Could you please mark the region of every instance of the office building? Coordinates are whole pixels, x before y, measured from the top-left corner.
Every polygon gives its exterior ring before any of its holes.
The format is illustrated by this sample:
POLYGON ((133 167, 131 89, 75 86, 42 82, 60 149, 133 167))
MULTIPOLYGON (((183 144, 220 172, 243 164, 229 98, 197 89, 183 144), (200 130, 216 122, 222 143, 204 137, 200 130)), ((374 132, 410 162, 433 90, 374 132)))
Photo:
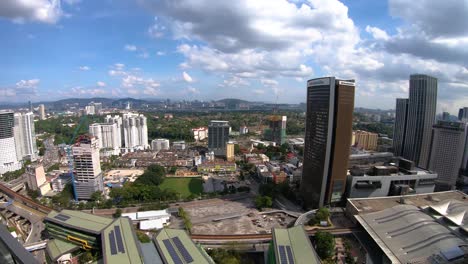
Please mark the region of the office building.
POLYGON ((269 126, 269 128, 265 130, 264 135, 264 136, 266 140, 275 142, 277 146, 284 144, 286 139, 286 127, 287 117, 285 116, 274 115, 272 116, 267 117, 267 121, 269 126))
POLYGON ((37 159, 38 155, 38 151, 36 142, 34 121, 34 117, 33 113, 29 112, 30 113, 14 113, 14 134, 16 151, 18 160, 22 160, 25 159, 33 161, 37 159))
POLYGON ((459 111, 458 117, 459 121, 468 122, 468 107, 462 107, 464 108, 460 108, 459 111))
POLYGON ((163 228, 154 237, 153 241, 164 264, 183 263, 211 264, 215 263, 200 245, 194 243, 184 230, 163 228))
POLYGON ((123 123, 124 137, 125 147, 128 151, 141 150, 147 149, 149 146, 148 141, 147 118, 142 114, 131 113, 127 113, 123 115, 123 123))
POLYGON ((270 264, 283 263, 297 263, 320 264, 321 262, 311 242, 302 225, 289 228, 272 228, 272 238, 268 252, 268 259, 266 263, 270 264))
POLYGON ((229 140, 229 135, 230 127, 228 121, 221 121, 211 120, 208 129, 208 147, 210 151, 213 151, 216 156, 226 156, 226 145, 229 140))
POLYGON ((314 79, 307 81, 307 106, 303 174, 301 182, 301 195, 306 207, 313 208, 318 208, 330 203, 341 201, 345 188, 349 155, 352 135, 352 125, 353 117, 355 84, 354 80, 345 81, 336 79, 332 77, 314 79))
POLYGON ((371 150, 375 151, 377 148, 378 138, 378 134, 365 131, 362 131, 358 130, 353 132, 354 144, 356 147, 367 150, 371 150))
POLYGON ((21 169, 22 164, 18 159, 16 152, 15 140, 14 135, 14 113, 9 111, 0 110, 0 174, 21 169))
POLYGON ((26 182, 29 189, 35 191, 39 190, 40 194, 44 195, 50 191, 51 191, 51 187, 49 183, 46 179, 45 172, 43 166, 38 164, 32 164, 27 166, 25 172, 26 178, 26 182))
POLYGON ((151 141, 151 146, 153 151, 168 150, 170 149, 170 141, 167 139, 155 139, 151 141))
MULTIPOLYGON (((378 207, 394 204, 393 206, 375 212, 365 213, 359 213, 355 218, 364 231, 359 237, 361 241, 366 241, 362 245, 367 252, 366 263, 445 263, 460 264, 468 262, 467 230, 466 223, 463 218, 468 208, 468 204, 466 200, 440 200, 436 198, 438 193, 434 193, 418 200, 415 196, 402 196, 400 202, 392 202, 377 198, 380 202, 378 207), (420 204, 430 204, 425 206, 420 204)), ((357 208, 365 207, 373 201, 367 200, 357 208)), ((356 200, 352 203, 360 202, 364 200, 356 200)), ((442 197, 450 195, 442 193, 442 197)))
POLYGON ((436 183, 436 191, 444 191, 454 189, 462 166, 463 157, 465 148, 466 136, 466 124, 461 122, 439 121, 433 127, 432 145, 431 147, 429 165, 429 169, 438 173, 439 176, 436 183))
POLYGON ((226 157, 227 161, 235 161, 235 144, 232 142, 228 142, 226 146, 226 157))
POLYGON ((41 120, 45 120, 46 118, 45 108, 44 104, 40 104, 39 107, 39 111, 38 109, 39 115, 39 119, 41 120))
POLYGON ((396 110, 394 127, 393 140, 394 156, 403 156, 403 148, 405 144, 406 129, 408 112, 408 107, 409 99, 398 98, 396 101, 396 110))
POLYGON ((407 121, 406 132, 403 153, 404 158, 414 161, 418 167, 424 168, 428 168, 428 164, 431 145, 432 127, 435 123, 435 119, 437 99, 437 79, 427 75, 415 74, 410 76, 409 91, 409 97, 407 121))
POLYGON ((208 136, 208 128, 206 127, 198 127, 200 128, 196 128, 192 129, 192 131, 194 138, 195 141, 201 141, 207 138, 208 136))
POLYGON ((85 111, 86 115, 100 115, 102 112, 102 103, 99 103, 91 102, 86 106, 85 107, 85 111))
POLYGON ((110 153, 107 154, 114 155, 118 155, 120 152, 120 148, 122 147, 121 142, 121 131, 120 131, 117 123, 94 123, 89 126, 89 134, 97 138, 99 147, 101 151, 103 150, 110 153))
POLYGON ((17 239, 12 236, 6 226, 0 223, 0 263, 5 264, 39 264, 40 262, 34 258, 35 257, 22 246, 17 239))
POLYGON ((74 174, 77 199, 83 200, 88 200, 94 192, 103 190, 103 184, 102 173, 100 163, 98 140, 95 137, 87 135, 81 135, 72 147, 72 152, 74 164, 74 174))
POLYGON ((241 126, 239 131, 240 135, 243 135, 249 133, 249 130, 247 126, 241 126))
POLYGON ((450 121, 450 113, 448 112, 443 112, 442 115, 442 120, 445 121, 450 121))
POLYGON ((107 218, 72 210, 63 210, 60 212, 52 211, 45 217, 44 222, 48 233, 52 239, 49 240, 46 247, 46 251, 52 261, 56 261, 65 254, 73 253, 81 248, 87 250, 93 249, 99 251, 102 256, 102 263, 118 263, 139 264, 143 263, 141 250, 131 220, 126 217, 120 217, 116 219, 107 218))
POLYGON ((379 197, 394 196, 406 194, 413 194, 430 193, 434 192, 436 182, 438 175, 434 172, 415 167, 412 161, 400 159, 398 165, 382 166, 360 166, 352 168, 348 176, 346 192, 348 198, 360 198, 379 197))

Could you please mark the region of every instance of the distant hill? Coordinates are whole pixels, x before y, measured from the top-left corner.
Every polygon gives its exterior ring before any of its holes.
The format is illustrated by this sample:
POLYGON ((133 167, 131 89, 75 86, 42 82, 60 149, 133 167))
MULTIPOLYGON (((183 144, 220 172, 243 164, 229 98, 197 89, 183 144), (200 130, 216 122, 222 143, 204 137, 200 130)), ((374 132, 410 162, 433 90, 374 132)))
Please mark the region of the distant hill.
POLYGON ((222 99, 215 102, 223 103, 227 105, 244 104, 250 104, 250 102, 248 101, 243 100, 239 99, 231 98, 225 98, 227 99, 222 99))
POLYGON ((77 104, 80 106, 85 106, 92 102, 100 103, 105 104, 109 104, 113 102, 115 100, 113 99, 95 97, 97 98, 70 98, 59 100, 54 102, 50 102, 47 104, 60 105, 64 105, 77 104))

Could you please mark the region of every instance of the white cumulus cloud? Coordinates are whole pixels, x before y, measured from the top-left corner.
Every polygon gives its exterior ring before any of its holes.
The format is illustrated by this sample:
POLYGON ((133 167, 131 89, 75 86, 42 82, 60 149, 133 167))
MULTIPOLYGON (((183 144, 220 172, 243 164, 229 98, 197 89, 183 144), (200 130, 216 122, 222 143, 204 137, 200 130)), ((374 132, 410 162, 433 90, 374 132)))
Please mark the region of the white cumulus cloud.
POLYGON ((185 71, 182 73, 184 81, 188 83, 192 83, 193 81, 192 77, 186 72, 185 71))

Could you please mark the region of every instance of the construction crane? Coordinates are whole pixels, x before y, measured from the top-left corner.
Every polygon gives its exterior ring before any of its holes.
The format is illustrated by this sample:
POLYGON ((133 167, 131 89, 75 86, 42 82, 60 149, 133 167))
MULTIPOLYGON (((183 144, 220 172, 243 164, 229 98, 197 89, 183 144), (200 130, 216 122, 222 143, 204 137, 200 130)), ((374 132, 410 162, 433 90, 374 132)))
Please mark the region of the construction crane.
POLYGON ((74 168, 72 150, 71 146, 73 143, 77 135, 79 130, 85 121, 86 120, 86 116, 81 117, 81 118, 79 123, 75 129, 69 144, 65 146, 65 149, 69 171, 69 175, 71 176, 71 180, 73 189, 73 193, 75 201, 79 201, 78 200, 76 189, 76 184, 74 176, 74 168))

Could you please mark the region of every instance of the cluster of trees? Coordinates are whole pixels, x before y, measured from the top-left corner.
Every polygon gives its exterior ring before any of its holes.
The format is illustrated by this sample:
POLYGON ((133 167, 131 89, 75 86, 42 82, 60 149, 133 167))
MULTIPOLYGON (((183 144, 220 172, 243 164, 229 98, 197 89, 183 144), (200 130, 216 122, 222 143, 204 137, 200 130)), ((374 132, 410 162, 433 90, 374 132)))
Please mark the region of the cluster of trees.
POLYGON ((271 208, 271 207, 273 203, 272 198, 269 196, 261 196, 261 195, 256 197, 254 203, 255 201, 255 206, 260 210, 264 208, 271 208))
POLYGON ((265 146, 262 144, 258 144, 256 148, 260 151, 259 152, 263 153, 271 159, 274 159, 285 160, 286 156, 290 149, 289 144, 285 143, 280 146, 265 146))
POLYGON ((56 144, 64 143, 68 144, 72 140, 72 136, 80 123, 82 125, 78 128, 77 135, 85 134, 88 133, 89 125, 96 122, 103 122, 103 116, 93 116, 89 115, 89 116, 78 118, 80 117, 63 117, 51 118, 44 120, 40 120, 35 123, 35 128, 37 133, 44 133, 55 134, 55 140, 56 144), (71 127, 65 124, 76 124, 71 127))
POLYGON ((315 225, 320 224, 321 221, 326 221, 328 222, 330 215, 329 209, 324 207, 317 209, 315 216, 309 221, 309 225, 315 225))
POLYGON ((318 231, 315 235, 315 239, 316 249, 318 254, 321 258, 322 259, 329 259, 334 256, 335 246, 335 241, 333 236, 331 233, 323 231, 318 231))
POLYGON ((177 200, 179 194, 171 190, 163 190, 158 186, 164 181, 166 173, 164 167, 157 165, 150 165, 138 179, 133 183, 125 183, 122 188, 112 188, 109 195, 115 203, 122 206, 126 204, 135 202, 142 203, 140 202, 162 201, 177 200))
POLYGON ((178 212, 179 217, 181 217, 183 221, 185 229, 186 229, 188 233, 191 233, 192 225, 190 217, 187 212, 182 208, 184 207, 179 207, 178 212))
POLYGON ((14 171, 4 173, 1 178, 3 181, 7 182, 18 178, 25 173, 25 167, 24 165, 21 169, 14 171))
POLYGON ((211 257, 215 263, 232 264, 238 264, 242 263, 241 253, 237 251, 233 250, 229 250, 221 248, 212 248, 214 249, 207 250, 207 252, 211 257))
POLYGON ((142 243, 150 243, 151 241, 150 237, 148 235, 141 231, 136 231, 136 233, 138 240, 142 243))

